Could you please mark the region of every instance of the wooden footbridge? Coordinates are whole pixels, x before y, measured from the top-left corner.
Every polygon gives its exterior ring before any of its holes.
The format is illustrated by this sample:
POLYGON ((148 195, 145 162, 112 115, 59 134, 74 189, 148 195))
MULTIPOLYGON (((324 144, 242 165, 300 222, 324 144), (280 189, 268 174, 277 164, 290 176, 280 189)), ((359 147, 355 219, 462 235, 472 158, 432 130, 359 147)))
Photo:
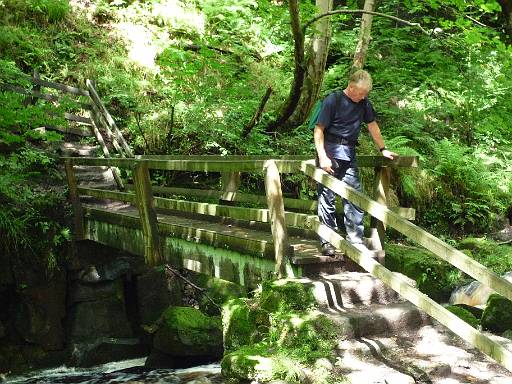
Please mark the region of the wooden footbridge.
MULTIPOLYGON (((512 300, 512 284, 493 273, 474 260, 410 222, 414 213, 409 209, 387 207, 390 168, 417 166, 417 158, 401 157, 393 161, 380 157, 359 157, 359 167, 373 167, 375 171, 374 199, 362 194, 316 167, 312 159, 293 156, 270 158, 254 156, 134 156, 99 97, 92 82, 87 81, 88 90, 62 86, 56 89, 89 98, 90 113, 88 117, 66 116, 87 125, 102 147, 104 158, 88 157, 63 157, 74 215, 75 240, 87 239, 141 255, 150 266, 167 263, 216 276, 251 287, 267 277, 298 277, 324 269, 344 267, 341 259, 322 256, 319 252, 317 239, 319 235, 328 240, 349 259, 385 283, 402 296, 447 327, 456 334, 512 371, 512 352, 491 336, 478 331, 412 286, 403 276, 390 271, 369 253, 362 253, 335 231, 319 222, 314 201, 284 198, 281 186, 281 174, 298 174, 325 185, 341 197, 352 201, 372 216, 370 241, 374 250, 381 251, 384 226, 391 227, 472 277, 512 300), (159 172, 202 172, 219 174, 222 181, 220 190, 211 190, 161 186, 152 178, 159 172), (77 183, 76 170, 85 167, 109 167, 119 190, 88 187, 77 183), (257 195, 239 192, 241 173, 259 176, 264 179, 265 194, 257 195), (107 134, 120 156, 112 158, 100 133, 100 128, 107 134), (120 168, 126 176, 122 181, 120 168)), ((24 91, 10 87, 12 91, 48 99, 39 89, 24 91)), ((49 86, 53 84, 34 79, 39 86, 49 86)))

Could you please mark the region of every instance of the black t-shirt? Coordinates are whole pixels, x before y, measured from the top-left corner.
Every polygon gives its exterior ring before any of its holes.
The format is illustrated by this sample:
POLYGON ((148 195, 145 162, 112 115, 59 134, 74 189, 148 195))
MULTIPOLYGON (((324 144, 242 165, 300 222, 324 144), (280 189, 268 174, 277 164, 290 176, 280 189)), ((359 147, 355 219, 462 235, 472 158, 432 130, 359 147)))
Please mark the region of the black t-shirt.
POLYGON ((334 91, 324 99, 317 123, 325 127, 324 133, 328 133, 332 135, 352 141, 356 141, 359 135, 362 122, 369 123, 375 121, 376 115, 371 102, 366 98, 355 104, 343 91, 339 91, 339 106, 336 108, 336 95, 334 91))

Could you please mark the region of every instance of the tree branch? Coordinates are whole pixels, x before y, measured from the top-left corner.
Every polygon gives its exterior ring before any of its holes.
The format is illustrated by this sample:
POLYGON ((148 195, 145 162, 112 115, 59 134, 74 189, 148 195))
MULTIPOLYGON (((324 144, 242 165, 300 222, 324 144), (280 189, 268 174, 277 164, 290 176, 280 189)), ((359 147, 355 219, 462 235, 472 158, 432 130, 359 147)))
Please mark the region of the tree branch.
POLYGON ((268 88, 260 103, 259 107, 255 114, 249 123, 245 126, 243 131, 241 135, 242 139, 248 136, 252 129, 259 121, 261 117, 261 115, 268 100, 272 92, 272 88, 268 86, 268 88))
POLYGON ((321 18, 330 16, 338 14, 369 14, 386 18, 400 22, 407 25, 419 28, 425 35, 431 35, 418 23, 413 23, 409 21, 393 16, 383 13, 364 10, 335 10, 318 15, 313 18, 307 22, 303 26, 303 33, 305 33, 306 29, 321 18))
POLYGON ((193 283, 185 277, 182 275, 176 270, 169 265, 165 265, 165 269, 168 274, 172 274, 171 273, 185 281, 185 282, 205 296, 214 305, 220 310, 222 308, 206 293, 206 289, 198 286, 193 283))

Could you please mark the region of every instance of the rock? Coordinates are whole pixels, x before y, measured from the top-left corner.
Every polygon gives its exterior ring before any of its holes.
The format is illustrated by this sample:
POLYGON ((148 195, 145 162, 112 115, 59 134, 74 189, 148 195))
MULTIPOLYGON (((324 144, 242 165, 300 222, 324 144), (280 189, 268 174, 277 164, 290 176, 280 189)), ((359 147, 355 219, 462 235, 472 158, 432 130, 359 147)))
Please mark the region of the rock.
POLYGON ((485 330, 489 330, 494 333, 500 334, 512 328, 512 301, 509 300, 497 294, 492 294, 488 299, 486 308, 484 310, 481 320, 482 328, 485 330))
POLYGON ((25 341, 29 343, 40 345, 47 351, 64 349, 65 331, 63 327, 63 320, 66 315, 65 307, 66 287, 66 278, 65 274, 56 274, 52 280, 42 285, 30 286, 21 291, 19 295, 14 322, 15 328, 25 341))
POLYGON ((153 323, 158 319, 165 309, 172 305, 180 305, 182 300, 181 293, 181 284, 179 280, 175 279, 170 279, 168 284, 165 273, 162 269, 151 268, 144 274, 136 278, 136 293, 138 305, 140 324, 149 325, 153 323))
POLYGON ((446 309, 457 316, 464 321, 470 325, 474 328, 478 328, 479 324, 480 324, 480 320, 475 317, 470 311, 462 307, 458 306, 447 306, 446 309))
POLYGON ((146 356, 149 352, 147 345, 142 345, 138 339, 127 339, 104 338, 96 340, 92 343, 76 343, 71 346, 71 365, 79 367, 89 367, 113 361, 118 361, 133 358, 146 356))
MULTIPOLYGON (((455 289, 451 295, 450 300, 449 299, 450 304, 465 304, 474 307, 481 306, 485 305, 489 298, 492 294, 496 293, 495 291, 483 284, 478 281, 474 281, 466 285, 462 286, 455 289)), ((512 282, 512 271, 510 271, 501 276, 506 280, 512 282)))
POLYGON ((2 322, 0 320, 0 338, 3 338, 5 335, 5 329, 2 322))
POLYGON ((223 307, 222 315, 223 329, 223 343, 225 351, 233 351, 245 345, 253 344, 261 340, 264 334, 270 325, 269 314, 268 312, 256 306, 249 306, 249 299, 243 298, 229 300, 223 307))
POLYGON ((315 298, 313 292, 313 285, 301 283, 285 279, 273 281, 264 281, 262 284, 262 288, 259 300, 259 303, 262 308, 270 312, 276 311, 280 309, 301 310, 305 310, 311 308, 315 303, 315 298))
POLYGON ((73 341, 95 340, 102 337, 127 338, 133 337, 131 326, 126 314, 123 291, 119 288, 115 295, 94 301, 79 302, 73 306, 70 312, 70 339, 73 341))
POLYGON ((192 356, 196 357, 205 356, 215 359, 222 357, 222 332, 220 319, 216 317, 210 317, 193 308, 187 307, 169 307, 162 315, 157 332, 155 333, 153 341, 153 347, 159 351, 175 357, 183 357, 192 356))
POLYGON ((501 334, 501 337, 506 338, 510 340, 512 340, 512 329, 509 329, 507 330, 501 334))
MULTIPOLYGON (((202 288, 206 289, 206 292, 217 305, 221 306, 230 299, 241 297, 246 295, 245 288, 239 285, 229 281, 214 277, 211 277, 204 274, 195 274, 191 279, 195 284, 202 288)), ((200 295, 199 302, 199 309, 204 313, 211 315, 219 315, 219 308, 214 305, 205 295, 200 295)))
POLYGON ((386 248, 386 258, 385 263, 387 268, 395 272, 400 272, 413 279, 417 282, 417 288, 434 300, 438 302, 447 302, 452 288, 452 283, 447 277, 454 268, 445 262, 434 257, 429 252, 419 248, 406 246, 389 244, 386 248))

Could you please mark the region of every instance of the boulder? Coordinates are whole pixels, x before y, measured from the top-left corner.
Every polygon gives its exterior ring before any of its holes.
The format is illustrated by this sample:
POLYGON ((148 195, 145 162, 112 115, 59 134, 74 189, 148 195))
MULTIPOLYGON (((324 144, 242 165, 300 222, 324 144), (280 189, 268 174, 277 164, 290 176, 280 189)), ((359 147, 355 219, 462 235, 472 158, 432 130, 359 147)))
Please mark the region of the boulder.
MULTIPOLYGON (((480 306, 484 306, 488 300, 491 295, 497 293, 487 286, 478 281, 472 281, 471 283, 461 286, 455 289, 452 293, 449 300, 450 304, 465 304, 474 307, 480 306)), ((512 282, 512 271, 510 271, 501 276, 506 280, 512 282)))
POLYGON ((512 330, 512 301, 509 300, 497 294, 492 294, 488 299, 486 308, 484 310, 481 320, 481 325, 484 330, 489 330, 494 333, 500 334, 511 328, 512 330))
POLYGON ((158 329, 154 335, 153 342, 153 347, 158 351, 174 357, 200 357, 204 356, 212 359, 219 359, 222 355, 222 331, 220 318, 216 317, 210 317, 191 307, 169 307, 162 315, 159 321, 158 329))
POLYGON ((255 305, 250 305, 250 300, 246 298, 238 298, 231 300, 224 304, 222 313, 223 331, 223 343, 225 351, 233 351, 245 345, 252 344, 261 340, 268 331, 270 324, 269 313, 255 305))
POLYGON ((476 318, 474 314, 465 308, 458 306, 453 305, 455 306, 447 306, 446 309, 457 316, 464 321, 470 325, 474 328, 478 328, 480 324, 480 319, 476 318))
POLYGON ((232 299, 241 297, 246 295, 245 288, 235 283, 225 280, 203 274, 194 274, 191 279, 193 283, 200 287, 205 289, 208 295, 219 307, 214 304, 204 295, 200 295, 199 302, 199 309, 204 313, 211 315, 219 315, 220 310, 219 309, 223 304, 232 299))
POLYGON ((41 345, 47 351, 64 349, 65 331, 63 325, 63 320, 66 315, 65 307, 66 287, 66 279, 64 274, 56 274, 53 279, 43 285, 30 286, 21 291, 19 294, 14 320, 14 324, 17 331, 26 342, 33 344, 41 345))
POLYGON ((70 332, 69 336, 72 341, 78 341, 95 340, 102 337, 129 338, 133 337, 133 333, 130 322, 126 314, 126 310, 124 302, 124 296, 122 288, 122 282, 109 283, 117 286, 116 294, 108 297, 93 301, 78 302, 70 309, 70 321, 69 319, 70 332))
POLYGON ((430 252, 414 247, 391 244, 386 246, 386 267, 392 271, 399 272, 415 280, 417 284, 417 288, 424 293, 437 302, 447 302, 453 287, 453 282, 449 279, 450 273, 456 268, 449 264, 433 256, 430 252))
POLYGON ((2 322, 0 320, 0 338, 3 338, 5 335, 5 329, 2 322))

